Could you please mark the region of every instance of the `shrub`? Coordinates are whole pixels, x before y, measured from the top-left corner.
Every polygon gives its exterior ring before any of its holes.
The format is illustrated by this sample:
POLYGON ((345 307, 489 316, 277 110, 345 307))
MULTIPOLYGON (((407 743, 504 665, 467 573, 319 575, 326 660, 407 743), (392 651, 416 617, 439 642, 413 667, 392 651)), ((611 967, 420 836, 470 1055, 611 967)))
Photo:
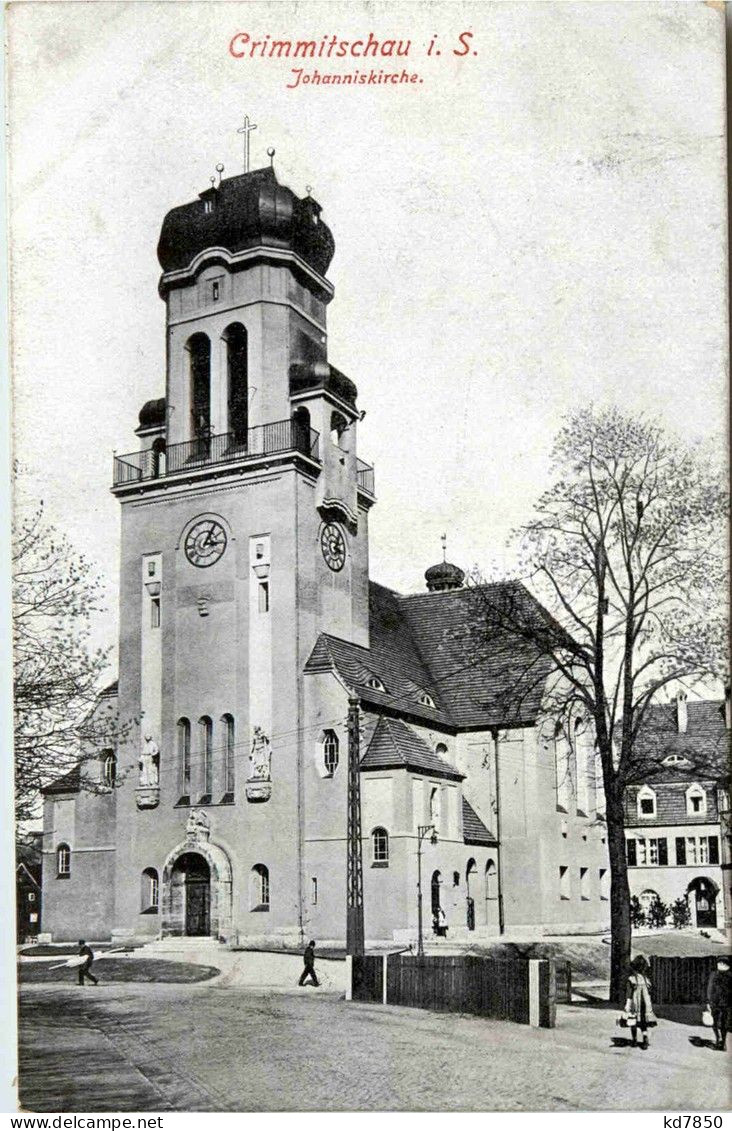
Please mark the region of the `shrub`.
POLYGON ((688 901, 685 896, 680 896, 672 903, 670 908, 673 921, 674 928, 680 929, 689 926, 691 922, 691 913, 688 901))
POLYGON ((636 895, 631 896, 630 911, 631 925, 636 928, 644 925, 646 921, 646 917, 639 899, 636 895))
POLYGON ((659 928, 664 927, 670 910, 667 904, 664 903, 657 894, 651 900, 646 913, 647 924, 652 928, 659 928))

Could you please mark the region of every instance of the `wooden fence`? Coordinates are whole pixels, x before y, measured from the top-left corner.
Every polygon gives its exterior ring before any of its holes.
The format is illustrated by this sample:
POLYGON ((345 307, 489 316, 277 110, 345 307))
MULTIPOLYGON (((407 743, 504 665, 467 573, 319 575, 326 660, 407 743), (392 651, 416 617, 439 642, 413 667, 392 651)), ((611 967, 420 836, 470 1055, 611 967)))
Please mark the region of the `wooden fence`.
POLYGON ((719 955, 705 956, 650 956, 650 975, 654 1005, 705 1005, 707 982, 710 974, 716 967, 719 955))
POLYGON ((442 1011, 469 1013, 543 1027, 555 1027, 556 981, 554 964, 546 960, 528 960, 506 961, 467 956, 418 956, 402 954, 355 957, 351 959, 350 996, 352 1000, 378 1002, 442 1011))

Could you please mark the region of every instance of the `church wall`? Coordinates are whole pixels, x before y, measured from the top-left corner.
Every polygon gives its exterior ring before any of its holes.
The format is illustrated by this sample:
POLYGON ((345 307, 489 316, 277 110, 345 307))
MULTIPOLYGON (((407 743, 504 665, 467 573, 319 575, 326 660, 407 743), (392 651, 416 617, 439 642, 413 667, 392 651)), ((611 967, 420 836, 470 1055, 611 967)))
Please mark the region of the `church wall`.
MULTIPOLYGON (((116 926, 118 930, 155 931, 154 916, 140 916, 139 875, 146 866, 161 870, 168 853, 184 839, 189 806, 176 807, 183 793, 175 730, 178 717, 191 719, 191 805, 199 803, 203 786, 201 748, 196 721, 204 714, 213 719, 213 803, 204 807, 211 821, 211 839, 232 846, 234 925, 245 936, 297 928, 299 892, 297 860, 298 756, 298 709, 297 664, 305 661, 299 654, 296 626, 295 549, 292 520, 294 475, 259 476, 255 486, 189 492, 157 504, 126 504, 123 528, 120 712, 134 719, 139 710, 140 676, 140 620, 139 561, 152 545, 163 558, 162 616, 164 722, 161 742, 160 803, 156 809, 138 810, 135 799, 136 769, 120 792, 120 823, 126 835, 121 837, 117 885, 120 894, 116 926), (272 793, 268 801, 247 802, 245 784, 249 769, 250 728, 261 721, 249 718, 249 679, 258 654, 248 649, 250 610, 250 538, 270 534, 270 607, 272 648, 269 663, 273 692, 270 737, 272 741, 272 793), (219 515, 230 540, 223 558, 211 569, 195 569, 184 558, 181 537, 190 518, 209 513, 219 515), (236 789, 234 805, 223 805, 223 716, 226 712, 234 716, 236 729, 236 789), (254 864, 264 864, 270 871, 271 911, 250 911, 249 878, 254 864)), ((141 728, 133 726, 123 758, 134 764, 141 728)))
POLYGON ((96 794, 82 790, 74 795, 47 798, 44 805, 43 864, 43 933, 56 941, 76 941, 80 938, 97 941, 109 938, 114 906, 114 843, 113 836, 116 796, 114 792, 96 794), (68 844, 71 850, 69 876, 58 876, 56 851, 60 843, 68 844))

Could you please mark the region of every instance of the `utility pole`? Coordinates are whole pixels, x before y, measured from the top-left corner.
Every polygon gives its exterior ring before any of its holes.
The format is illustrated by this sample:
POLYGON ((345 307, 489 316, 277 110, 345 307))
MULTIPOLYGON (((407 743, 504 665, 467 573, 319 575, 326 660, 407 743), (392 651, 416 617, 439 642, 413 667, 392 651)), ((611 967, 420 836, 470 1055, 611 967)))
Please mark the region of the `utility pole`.
POLYGON ((360 788, 360 722, 358 697, 349 694, 348 723, 348 803, 347 826, 347 895, 346 954, 351 955, 364 955, 364 923, 360 788))
POLYGON ((498 864, 497 868, 499 935, 503 935, 505 931, 504 904, 503 893, 504 889, 503 882, 503 846, 501 836, 501 811, 500 788, 499 739, 499 732, 497 728, 493 730, 494 763, 495 771, 495 803, 496 835, 498 847, 498 864))

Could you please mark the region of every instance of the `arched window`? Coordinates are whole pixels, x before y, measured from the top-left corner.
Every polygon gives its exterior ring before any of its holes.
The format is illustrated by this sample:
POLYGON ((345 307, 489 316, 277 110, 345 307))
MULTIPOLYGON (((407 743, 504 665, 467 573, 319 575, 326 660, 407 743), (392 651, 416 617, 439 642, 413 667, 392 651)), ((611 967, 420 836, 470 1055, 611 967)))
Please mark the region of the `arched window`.
POLYGON ((435 752, 439 757, 443 758, 447 758, 448 752, 448 748, 446 744, 442 742, 438 742, 435 748, 435 752))
POLYGON ((587 815, 589 811, 589 800, 588 761, 589 757, 588 742, 591 736, 588 727, 587 721, 583 718, 575 718, 574 723, 574 753, 576 768, 576 805, 578 810, 587 815))
POLYGON ((637 797, 637 814, 639 818, 655 818, 656 814, 656 795, 654 790, 645 784, 638 792, 637 797))
POLYGON ((431 788, 429 804, 430 824, 433 825, 436 831, 440 831, 441 819, 441 789, 437 785, 431 788))
POLYGON ((116 778, 117 760, 116 756, 112 750, 106 750, 103 752, 102 775, 102 783, 107 786, 111 787, 115 786, 116 778))
POLYGON ((233 800, 235 791, 235 728, 234 717, 226 712, 221 719, 224 732, 223 765, 224 788, 226 800, 233 800))
POLYGON ((239 323, 233 323, 224 331, 224 338, 226 345, 227 371, 227 394, 228 430, 236 444, 246 444, 248 424, 248 353, 247 330, 239 323))
POLYGON ((328 775, 332 776, 337 768, 339 757, 339 742, 337 734, 332 730, 325 730, 323 740, 323 758, 325 769, 328 775))
POLYGON ((389 839, 387 830, 382 827, 377 827, 371 832, 372 855, 372 866, 385 867, 389 865, 389 839))
POLYGON ((435 708, 435 703, 432 697, 426 692, 422 692, 419 697, 419 703, 430 708, 435 708))
POLYGON ((562 722, 558 721, 555 727, 554 739, 557 807, 564 812, 569 812, 573 792, 572 755, 572 749, 562 722))
POLYGON ((141 879, 141 912, 145 913, 154 913, 158 911, 159 903, 159 880, 157 871, 153 868, 147 868, 142 872, 141 879))
POLYGON ((467 895, 470 896, 473 894, 473 888, 475 883, 475 879, 477 875, 477 866, 474 858, 470 858, 466 867, 466 883, 467 895))
POLYGON ((489 858, 486 863, 485 873, 486 893, 486 898, 492 900, 498 898, 497 871, 495 859, 489 858))
POLYGON ((152 477, 155 478, 161 475, 165 475, 166 465, 166 442, 164 438, 160 437, 153 442, 151 450, 151 467, 152 477))
POLYGON ((190 722, 187 718, 183 717, 178 720, 177 726, 178 736, 178 757, 180 774, 181 790, 184 797, 190 797, 191 787, 191 727, 190 722))
POLYGON ((57 848, 56 854, 57 870, 57 877, 66 877, 70 876, 71 868, 71 851, 68 844, 62 843, 57 848))
POLYGON ((210 408, 211 404, 210 371, 211 347, 209 338, 204 334, 199 332, 191 336, 186 345, 189 358, 190 406, 191 418, 191 435, 198 443, 196 453, 200 458, 208 454, 211 430, 210 408))
POLYGON ((441 898, 440 894, 441 884, 441 874, 438 869, 432 873, 430 890, 431 892, 431 911, 433 919, 433 926, 439 926, 444 916, 444 912, 441 906, 441 898))
POLYGON ((311 420, 309 410, 303 406, 299 406, 293 415, 293 429, 294 433, 293 444, 297 451, 307 455, 311 454, 311 441, 310 437, 311 429, 311 420))
POLYGON ((334 446, 342 447, 342 438, 347 428, 347 422, 344 416, 336 411, 331 412, 330 429, 330 439, 334 446))
POLYGON ((210 801, 212 793, 213 782, 212 747, 213 724, 209 716, 203 716, 198 720, 199 730, 199 741, 202 771, 202 793, 201 802, 210 801))
POLYGON ((250 875, 250 911, 270 911, 270 885, 268 868, 261 864, 256 864, 252 869, 250 875))

